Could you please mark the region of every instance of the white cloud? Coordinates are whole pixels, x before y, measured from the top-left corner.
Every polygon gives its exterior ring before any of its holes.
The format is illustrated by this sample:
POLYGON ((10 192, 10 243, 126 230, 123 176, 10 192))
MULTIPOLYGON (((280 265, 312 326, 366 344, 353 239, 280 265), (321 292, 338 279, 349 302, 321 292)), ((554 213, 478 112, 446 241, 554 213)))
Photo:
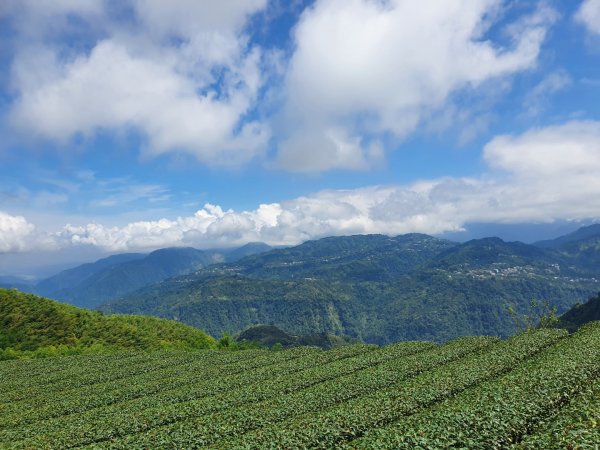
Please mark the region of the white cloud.
MULTIPOLYGON (((261 151, 268 134, 266 127, 256 122, 245 123, 239 132, 234 131, 242 116, 251 107, 257 86, 235 90, 227 99, 218 98, 214 91, 203 95, 196 95, 197 86, 188 79, 155 62, 133 57, 124 48, 113 42, 107 41, 97 45, 89 57, 77 60, 65 68, 64 77, 22 94, 14 110, 14 121, 24 128, 28 127, 48 137, 64 140, 77 133, 90 135, 100 128, 118 129, 133 127, 143 131, 148 139, 150 152, 156 154, 177 150, 191 152, 202 161, 216 163, 235 163, 249 159, 261 151)), ((246 70, 257 71, 258 55, 252 55, 243 63, 249 66, 246 70)))
POLYGON ((449 2, 394 0, 379 2, 363 0, 318 0, 314 6, 303 13, 295 32, 296 49, 290 62, 286 82, 286 119, 291 129, 289 138, 281 145, 280 164, 290 170, 324 170, 337 167, 350 168, 365 166, 369 160, 368 147, 354 147, 346 162, 340 151, 332 151, 330 130, 344 128, 362 135, 390 133, 400 140, 411 133, 429 113, 444 106, 452 93, 467 88, 476 88, 485 82, 534 68, 548 27, 556 19, 553 11, 541 5, 532 15, 520 19, 506 30, 510 43, 509 49, 482 37, 502 4, 499 0, 449 2), (309 157, 303 161, 299 155, 307 151, 315 153, 322 147, 327 149, 313 168, 309 157), (310 136, 310 142, 302 142, 305 135, 310 136), (311 143, 319 148, 306 150, 311 143))
POLYGON ((31 224, 22 216, 13 216, 0 211, 0 253, 24 251, 30 248, 30 243, 29 239, 33 232, 35 227, 31 224))
POLYGON ((574 122, 532 130, 519 136, 500 136, 491 141, 484 149, 485 159, 491 166, 508 172, 511 176, 498 193, 498 198, 503 201, 498 209, 499 213, 506 213, 508 221, 516 215, 522 215, 523 221, 547 218, 583 218, 600 216, 600 180, 597 175, 600 169, 600 123, 592 121, 586 122, 574 122))
POLYGON ((49 33, 60 31, 71 31, 74 23, 73 18, 77 17, 86 22, 88 27, 101 21, 104 15, 104 0, 57 0, 49 1, 27 0, 4 0, 0 5, 0 17, 11 17, 19 34, 29 39, 38 39, 49 33))
POLYGON ((92 246, 111 252, 152 249, 169 246, 193 246, 203 248, 238 245, 254 241, 262 241, 272 244, 296 244, 306 240, 325 236, 376 233, 392 235, 414 232, 434 234, 461 230, 467 223, 519 223, 600 218, 600 121, 573 121, 566 124, 533 129, 519 135, 501 135, 491 140, 484 148, 484 161, 488 164, 489 172, 479 177, 424 180, 401 186, 375 186, 349 190, 330 190, 278 203, 264 204, 251 211, 224 210, 219 206, 208 203, 192 216, 167 219, 138 221, 122 226, 107 226, 97 223, 80 226, 68 225, 58 232, 37 232, 24 218, 0 214, 0 252, 47 248, 65 248, 82 245, 92 246))
MULTIPOLYGON (((556 14, 542 4, 501 31, 503 41, 493 41, 485 34, 509 2, 497 0, 439 2, 435 0, 418 1, 318 0, 303 12, 294 31, 294 49, 288 62, 279 49, 266 51, 253 44, 245 30, 249 17, 268 8, 268 0, 231 0, 223 2, 128 0, 118 3, 95 0, 45 2, 6 0, 0 14, 10 16, 16 32, 10 82, 16 99, 11 110, 13 127, 25 133, 66 143, 75 136, 93 136, 97 133, 138 131, 145 139, 144 151, 150 156, 172 152, 187 152, 209 165, 239 165, 266 154, 274 126, 278 150, 273 166, 294 171, 313 172, 334 169, 366 170, 383 161, 385 145, 395 146, 433 115, 450 106, 452 94, 506 80, 509 76, 535 67, 542 42, 556 14), (278 117, 264 118, 281 106, 278 117)), ((460 135, 465 142, 486 124, 483 120, 460 135)))
POLYGON ((581 5, 577 12, 575 16, 576 20, 582 23, 587 29, 591 33, 595 34, 600 35, 600 0, 585 0, 581 5))
POLYGON ((300 172, 316 172, 328 170, 333 167, 343 169, 361 170, 368 168, 383 157, 383 150, 381 144, 376 141, 365 147, 360 137, 349 136, 347 131, 341 127, 324 130, 305 130, 301 133, 295 133, 287 140, 280 143, 277 166, 300 172))
POLYGON ((22 31, 12 68, 12 84, 18 96, 12 110, 12 123, 19 129, 48 138, 64 142, 79 134, 90 136, 101 130, 121 131, 138 130, 147 140, 147 153, 154 155, 173 151, 188 152, 209 165, 238 165, 264 152, 269 135, 268 126, 256 120, 247 120, 246 116, 254 106, 263 83, 261 50, 250 46, 241 31, 247 17, 265 6, 267 0, 241 0, 211 3, 178 0, 176 4, 150 0, 137 0, 132 3, 136 24, 114 18, 96 2, 82 3, 87 9, 75 2, 66 2, 38 10, 31 2, 12 7, 12 15, 22 18, 34 17, 45 25, 39 33, 26 39, 22 31), (94 14, 97 31, 88 37, 89 47, 67 52, 50 38, 58 39, 65 30, 48 25, 55 17, 65 19, 68 13, 85 19, 94 14))
POLYGON ((267 0, 230 0, 222 2, 209 2, 193 0, 171 0, 167 2, 160 0, 134 0, 135 8, 140 19, 145 23, 146 27, 164 35, 194 36, 200 30, 226 30, 237 29, 243 26, 248 15, 264 8, 267 4, 267 0))
POLYGON ((549 96, 567 88, 572 82, 571 77, 564 71, 560 70, 550 73, 545 77, 535 86, 531 89, 525 98, 524 105, 527 115, 532 116, 539 115, 544 109, 549 96))
POLYGON ((600 167, 600 122, 590 121, 573 121, 566 124, 535 129, 517 136, 509 135, 498 136, 484 147, 484 156, 486 160, 492 167, 504 170, 524 178, 548 181, 546 177, 557 176, 564 178, 572 178, 584 187, 581 179, 577 177, 594 175, 600 167))
POLYGON ((402 186, 376 186, 350 190, 332 190, 277 203, 260 205, 256 210, 238 212, 207 204, 192 217, 135 222, 122 227, 105 227, 97 223, 79 227, 69 226, 51 236, 58 246, 88 244, 110 251, 138 250, 177 245, 190 245, 204 248, 241 244, 253 241, 262 241, 272 244, 296 244, 305 240, 332 235, 379 233, 392 235, 410 232, 421 232, 433 234, 461 230, 468 222, 515 223, 600 218, 600 122, 572 122, 562 125, 537 129, 518 135, 497 136, 484 147, 484 157, 490 168, 489 174, 476 178, 446 178, 422 181, 402 186))

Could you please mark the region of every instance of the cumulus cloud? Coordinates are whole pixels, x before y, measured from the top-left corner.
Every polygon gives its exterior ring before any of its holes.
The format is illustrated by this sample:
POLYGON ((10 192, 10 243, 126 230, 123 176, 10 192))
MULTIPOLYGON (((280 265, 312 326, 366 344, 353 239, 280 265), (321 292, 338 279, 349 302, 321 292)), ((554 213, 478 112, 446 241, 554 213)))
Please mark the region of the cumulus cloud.
POLYGON ((129 21, 114 16, 104 2, 60 2, 37 9, 37 2, 12 3, 9 8, 21 37, 12 67, 12 85, 18 96, 12 110, 12 123, 19 129, 64 142, 77 135, 92 136, 100 130, 137 131, 148 141, 146 151, 151 154, 179 151, 191 153, 206 164, 237 165, 262 153, 269 136, 268 125, 247 118, 263 84, 261 49, 250 45, 242 30, 246 17, 266 6, 266 0, 241 0, 211 3, 182 0, 167 3, 153 0, 132 0, 130 6, 134 17, 129 21), (68 28, 50 26, 55 18, 76 17, 84 23, 93 25, 86 42, 88 46, 67 52, 58 40, 68 28), (19 18, 35 17, 41 28, 35 36, 29 36, 24 22, 21 28, 19 18))
POLYGON ((572 122, 562 125, 536 129, 517 136, 500 136, 491 141, 484 149, 485 160, 492 166, 507 172, 511 177, 497 194, 500 203, 498 211, 506 214, 506 220, 510 220, 518 214, 526 220, 540 220, 544 217, 551 218, 575 218, 596 217, 600 216, 600 181, 597 175, 600 168, 600 123, 592 121, 586 122, 572 122))
POLYGON ((223 211, 221 207, 207 203, 203 208, 190 217, 180 217, 174 220, 162 219, 154 221, 142 221, 131 223, 123 227, 107 227, 95 223, 82 226, 67 225, 59 232, 52 234, 52 238, 59 246, 80 245, 91 245, 110 251, 123 251, 133 249, 150 249, 171 246, 181 246, 214 247, 235 245, 258 240, 267 228, 277 228, 281 208, 279 204, 262 205, 254 211, 237 213, 232 210, 223 211))
POLYGON ((484 35, 502 5, 500 0, 446 2, 393 0, 384 2, 361 0, 318 0, 313 7, 304 12, 295 30, 296 49, 290 62, 286 80, 286 116, 290 127, 288 139, 281 142, 279 164, 285 168, 296 171, 365 167, 371 157, 372 149, 353 136, 391 134, 400 140, 413 131, 430 112, 444 106, 453 92, 468 88, 476 88, 483 83, 535 67, 542 42, 556 14, 544 6, 507 27, 508 46, 493 42, 484 35), (344 130, 352 145, 332 139, 332 130, 344 130), (323 148, 316 165, 311 158, 302 159, 299 155, 308 153, 312 156, 323 148))
POLYGON ((575 19, 583 24, 589 32, 593 34, 600 35, 600 0, 584 0, 576 14, 575 19))
MULTIPOLYGON (((268 0, 233 0, 221 2, 130 0, 115 3, 99 0, 46 2, 6 0, 0 14, 9 17, 16 32, 10 82, 15 98, 10 110, 13 128, 64 143, 76 136, 93 136, 99 132, 137 132, 144 138, 146 155, 188 152, 207 165, 238 166, 254 158, 267 157, 270 144, 278 147, 273 167, 292 171, 319 172, 333 169, 366 170, 382 162, 386 147, 396 146, 429 117, 450 105, 453 94, 504 79, 536 66, 541 44, 557 13, 541 4, 500 31, 501 39, 486 34, 510 2, 496 0, 439 2, 435 0, 418 1, 318 0, 303 11, 293 33, 293 49, 288 57, 282 49, 266 51, 253 42, 248 30, 249 18, 267 9, 268 0)), ((467 140, 477 127, 472 127, 463 135, 467 140)))
POLYGON ((517 135, 502 135, 491 140, 484 148, 484 159, 490 169, 481 177, 461 178, 447 177, 398 186, 374 186, 350 190, 328 190, 278 203, 264 204, 251 211, 226 210, 208 203, 192 216, 130 223, 124 226, 109 227, 96 223, 79 226, 68 225, 54 233, 35 233, 33 226, 21 217, 0 215, 0 252, 24 250, 36 245, 59 248, 81 245, 89 245, 108 251, 148 250, 168 246, 190 246, 210 248, 260 241, 275 245, 290 245, 325 236, 376 233, 392 235, 414 232, 434 234, 462 230, 467 223, 501 223, 550 222, 558 220, 599 219, 600 212, 600 122, 573 121, 565 124, 536 129, 517 135))
POLYGON ((30 243, 29 239, 33 233, 35 227, 31 224, 22 216, 13 216, 0 211, 0 253, 24 251, 30 248, 30 243))

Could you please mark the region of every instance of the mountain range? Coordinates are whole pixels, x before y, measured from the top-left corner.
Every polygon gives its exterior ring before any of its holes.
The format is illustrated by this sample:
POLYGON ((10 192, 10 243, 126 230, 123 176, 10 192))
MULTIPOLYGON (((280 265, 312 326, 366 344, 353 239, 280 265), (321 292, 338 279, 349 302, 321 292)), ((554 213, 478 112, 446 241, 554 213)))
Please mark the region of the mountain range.
POLYGON ((238 248, 226 249, 200 250, 192 248, 170 248, 160 249, 148 254, 138 253, 118 254, 63 271, 36 284, 28 283, 13 277, 0 278, 0 287, 14 288, 62 301, 81 307, 94 308, 106 301, 117 298, 144 286, 175 276, 191 272, 215 263, 235 261, 246 256, 272 248, 263 243, 250 243, 238 248))
POLYGON ((511 306, 518 314, 529 315, 531 300, 546 302, 562 311, 600 291, 600 267, 598 263, 600 230, 596 225, 558 239, 532 245, 493 238, 476 239, 462 244, 421 234, 411 234, 393 237, 374 235, 331 237, 307 242, 295 247, 273 250, 245 257, 235 262, 214 264, 184 275, 173 277, 104 303, 99 309, 108 313, 148 314, 181 321, 198 327, 216 336, 224 332, 235 334, 253 325, 271 324, 297 335, 321 332, 348 336, 368 342, 381 344, 410 339, 447 340, 464 335, 485 334, 508 336, 516 331, 508 310, 511 306))
POLYGON ((583 304, 579 303, 576 304, 559 318, 555 326, 558 328, 564 328, 571 332, 575 331, 579 328, 587 323, 594 321, 600 321, 600 293, 595 297, 593 297, 583 304))
POLYGON ((76 305, 109 313, 143 314, 172 319, 195 326, 215 336, 227 333, 236 334, 252 326, 269 324, 296 335, 323 333, 340 335, 380 344, 409 339, 447 340, 461 335, 484 334, 507 336, 516 331, 508 307, 525 316, 533 313, 529 306, 533 299, 555 306, 562 312, 600 291, 600 225, 592 225, 558 238, 529 244, 509 242, 493 237, 458 243, 422 234, 408 234, 399 236, 369 235, 329 237, 292 247, 274 249, 265 244, 255 243, 232 249, 200 250, 189 248, 160 249, 149 254, 131 253, 116 255, 67 270, 33 285, 17 285, 19 280, 6 279, 4 284, 76 305))

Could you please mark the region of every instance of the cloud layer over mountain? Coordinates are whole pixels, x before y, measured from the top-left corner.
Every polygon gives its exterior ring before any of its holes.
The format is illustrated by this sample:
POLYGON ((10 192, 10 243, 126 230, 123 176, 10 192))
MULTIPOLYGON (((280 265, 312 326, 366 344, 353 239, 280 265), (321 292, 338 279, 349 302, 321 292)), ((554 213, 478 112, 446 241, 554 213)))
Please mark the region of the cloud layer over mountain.
POLYGON ((187 245, 199 247, 231 246, 257 240, 277 245, 337 234, 422 232, 436 234, 462 230, 467 223, 516 223, 600 219, 600 85, 596 41, 600 35, 600 0, 585 0, 567 5, 559 2, 363 0, 231 0, 220 2, 140 0, 109 1, 103 0, 5 0, 0 6, 0 136, 6 148, 0 149, 0 253, 94 247, 109 252, 187 245))
POLYGON ((484 157, 490 170, 478 178, 445 178, 424 180, 401 186, 376 186, 350 190, 330 190, 277 203, 263 204, 253 211, 223 210, 220 206, 207 204, 192 216, 131 223, 121 227, 108 227, 95 223, 82 226, 67 226, 52 233, 36 233, 33 226, 22 217, 0 215, 0 222, 3 238, 0 249, 4 251, 26 250, 36 246, 62 247, 85 244, 111 251, 139 250, 179 245, 187 245, 206 248, 262 241, 271 244, 295 244, 308 239, 331 235, 369 233, 400 234, 409 232, 440 233, 460 230, 468 222, 510 223, 547 222, 559 219, 573 220, 594 217, 600 209, 600 122, 571 122, 564 125, 533 130, 523 134, 498 136, 484 147, 484 157))

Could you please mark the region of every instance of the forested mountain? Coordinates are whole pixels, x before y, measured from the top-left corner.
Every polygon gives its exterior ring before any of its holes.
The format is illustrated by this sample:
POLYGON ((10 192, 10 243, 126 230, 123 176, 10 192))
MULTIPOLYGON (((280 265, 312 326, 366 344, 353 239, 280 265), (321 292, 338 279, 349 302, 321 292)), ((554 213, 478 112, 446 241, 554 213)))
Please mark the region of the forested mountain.
POLYGON ((102 306, 103 311, 112 312, 150 314, 180 320, 217 335, 223 332, 236 333, 252 325, 270 323, 296 334, 319 332, 343 334, 369 342, 385 343, 409 339, 447 340, 461 335, 488 334, 507 336, 515 331, 514 324, 507 310, 510 305, 520 314, 528 314, 531 300, 547 301, 562 312, 600 289, 600 267, 559 251, 516 242, 508 243, 496 238, 480 239, 458 244, 424 235, 411 234, 394 238, 376 235, 327 238, 244 258, 236 263, 217 265, 147 287, 102 306))
POLYGON ((552 249, 561 256, 566 263, 571 266, 577 271, 592 274, 598 273, 598 267, 600 267, 600 224, 595 224, 589 226, 580 228, 574 232, 550 241, 542 241, 535 244, 539 246, 552 249))
POLYGON ((564 328, 572 332, 573 332, 583 325, 593 321, 600 321, 600 293, 595 297, 591 298, 586 302, 582 304, 578 303, 562 315, 556 325, 559 328, 564 328))
POLYGON ((570 244, 584 242, 591 240, 597 240, 600 236, 600 224, 594 224, 588 226, 582 227, 572 232, 554 239, 535 242, 534 245, 542 248, 559 249, 569 245, 570 244))
POLYGON ((321 333, 297 336, 286 332, 275 326, 271 325, 258 325, 245 330, 235 337, 236 341, 243 343, 251 342, 263 348, 272 348, 278 344, 283 348, 288 348, 302 346, 316 346, 324 349, 328 349, 352 343, 352 340, 346 337, 333 335, 325 333, 321 333))
POLYGON ((84 351, 91 348, 108 349, 128 348, 139 349, 182 348, 211 348, 216 346, 216 341, 205 333, 193 327, 172 321, 152 317, 119 315, 106 316, 98 312, 94 312, 61 303, 31 294, 22 293, 14 289, 0 289, 0 359, 15 352, 44 350, 50 352, 55 351, 58 346, 84 351))
POLYGON ((431 260, 442 251, 454 247, 456 243, 422 234, 409 234, 393 237, 378 235, 364 235, 333 237, 324 238, 316 241, 309 241, 294 247, 279 249, 242 259, 237 264, 214 268, 204 273, 238 273, 246 276, 267 279, 295 279, 312 278, 351 281, 359 281, 392 280, 431 260))
POLYGON ((212 262, 211 256, 205 252, 191 248, 167 248, 155 251, 147 255, 117 255, 95 263, 91 265, 85 265, 60 274, 39 284, 41 288, 35 290, 40 294, 78 306, 92 308, 107 300, 117 297, 149 284, 158 282, 167 278, 202 268, 212 262), (54 281, 59 280, 61 284, 54 281))
POLYGON ((461 245, 454 246, 438 254, 430 267, 443 268, 453 268, 460 267, 474 269, 481 269, 506 266, 527 266, 544 267, 559 262, 558 257, 551 252, 519 242, 506 242, 496 237, 470 240, 461 245))
POLYGON ((26 279, 20 277, 14 276, 0 276, 0 288, 14 288, 18 289, 22 291, 29 291, 34 289, 35 283, 26 279))
POLYGON ((74 268, 65 270, 53 276, 43 280, 38 283, 35 288, 37 293, 47 296, 52 296, 56 293, 62 290, 67 290, 77 286, 88 278, 109 267, 120 264, 142 259, 147 255, 139 253, 126 253, 111 256, 99 260, 93 263, 89 263, 78 266, 74 268))
POLYGON ((259 242, 232 249, 203 251, 192 248, 168 248, 157 250, 149 254, 128 253, 111 256, 92 263, 82 265, 62 272, 40 282, 34 287, 29 289, 38 294, 83 307, 93 308, 104 302, 118 297, 147 285, 156 283, 171 277, 192 272, 212 264, 225 261, 235 261, 245 256, 271 249, 268 245, 259 242))
POLYGON ((218 256, 214 256, 214 259, 221 259, 225 262, 234 262, 248 256, 266 252, 272 249, 272 247, 264 243, 260 242, 252 242, 236 248, 230 249, 221 250, 219 251, 215 250, 209 251, 210 253, 218 256))

